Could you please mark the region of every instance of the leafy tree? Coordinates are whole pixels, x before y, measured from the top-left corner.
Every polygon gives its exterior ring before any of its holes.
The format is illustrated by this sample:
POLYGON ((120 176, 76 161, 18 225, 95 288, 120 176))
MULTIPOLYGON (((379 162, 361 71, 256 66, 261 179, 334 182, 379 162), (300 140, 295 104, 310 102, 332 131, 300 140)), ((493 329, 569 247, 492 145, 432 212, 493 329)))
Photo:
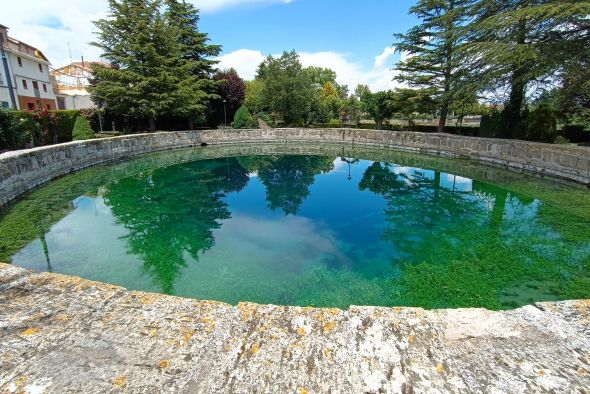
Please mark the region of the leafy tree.
POLYGON ((224 110, 223 105, 224 104, 222 100, 226 100, 226 105, 227 117, 231 119, 233 118, 236 112, 244 103, 246 92, 246 82, 240 77, 235 69, 230 69, 228 70, 219 71, 214 75, 213 79, 219 82, 219 94, 222 98, 216 101, 214 106, 216 113, 222 114, 224 110))
POLYGON ((437 104, 436 100, 432 97, 433 93, 432 89, 396 89, 393 93, 391 99, 394 112, 401 114, 404 118, 408 120, 410 126, 414 126, 414 119, 416 115, 433 113, 436 110, 437 104))
POLYGON ((94 138, 95 135, 87 119, 83 116, 78 116, 75 122, 72 133, 72 137, 74 141, 79 140, 85 140, 94 138))
POLYGON ((464 26, 469 20, 469 9, 476 0, 419 0, 415 6, 411 7, 410 12, 420 19, 421 23, 404 34, 396 34, 396 50, 405 52, 409 55, 406 60, 398 63, 397 68, 402 73, 395 79, 408 83, 411 87, 433 89, 438 103, 440 116, 438 127, 438 132, 443 132, 446 124, 449 108, 457 95, 464 94, 466 88, 465 77, 465 71, 462 66, 465 61, 463 53, 458 50, 465 40, 464 26))
POLYGON ((386 92, 382 91, 377 93, 365 92, 361 99, 362 109, 371 116, 376 123, 376 129, 378 130, 382 129, 384 120, 391 118, 395 111, 395 108, 393 104, 393 92, 389 91, 386 92))
POLYGON ((257 79, 246 82, 245 97, 244 104, 249 108, 256 114, 260 113, 265 109, 264 104, 263 92, 264 88, 264 81, 261 79, 257 79))
POLYGON ((258 67, 257 78, 263 80, 262 95, 263 101, 263 105, 271 111, 280 114, 285 124, 300 124, 304 122, 309 113, 309 107, 313 91, 308 75, 304 72, 297 53, 294 51, 290 52, 285 52, 278 58, 274 58, 270 56, 258 67))
POLYGON ((315 67, 311 66, 306 68, 305 71, 308 75, 311 83, 316 84, 321 87, 328 83, 336 84, 336 79, 337 75, 333 70, 326 68, 319 67, 315 67))
POLYGON ((471 60, 469 67, 472 71, 471 77, 488 90, 509 91, 508 99, 502 114, 499 135, 505 137, 521 137, 526 136, 525 106, 527 93, 534 89, 554 84, 565 69, 580 69, 585 59, 589 58, 590 23, 588 17, 590 13, 590 1, 516 0, 503 1, 495 0, 480 0, 473 8, 474 20, 470 27, 471 37, 464 50, 467 59, 471 60))

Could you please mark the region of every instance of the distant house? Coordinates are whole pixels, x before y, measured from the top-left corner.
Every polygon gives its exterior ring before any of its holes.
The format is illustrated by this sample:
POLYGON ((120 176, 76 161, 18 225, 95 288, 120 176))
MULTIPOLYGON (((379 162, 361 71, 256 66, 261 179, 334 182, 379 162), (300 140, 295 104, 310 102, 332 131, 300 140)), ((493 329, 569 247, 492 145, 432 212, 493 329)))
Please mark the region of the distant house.
POLYGON ((83 109, 96 107, 91 99, 90 95, 86 89, 92 76, 91 64, 96 63, 107 65, 100 62, 74 62, 63 67, 54 70, 50 73, 54 81, 54 88, 57 99, 57 104, 59 109, 83 109))
POLYGON ((8 28, 0 24, 0 106, 16 109, 29 110, 39 108, 53 110, 57 108, 56 98, 52 88, 49 70, 50 62, 40 50, 32 46, 8 36, 8 28))

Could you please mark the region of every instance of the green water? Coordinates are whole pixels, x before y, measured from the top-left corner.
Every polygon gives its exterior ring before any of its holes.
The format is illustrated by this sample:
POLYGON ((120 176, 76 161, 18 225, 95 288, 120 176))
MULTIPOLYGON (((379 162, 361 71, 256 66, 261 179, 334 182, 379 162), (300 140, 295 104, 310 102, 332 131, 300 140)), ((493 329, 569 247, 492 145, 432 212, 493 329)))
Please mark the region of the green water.
POLYGON ((359 305, 442 307, 484 307, 503 310, 539 301, 590 297, 590 193, 588 189, 462 162, 406 154, 331 147, 283 148, 210 148, 154 154, 128 163, 93 168, 60 179, 30 194, 3 211, 0 217, 0 259, 28 268, 76 275, 133 289, 236 303, 244 301, 290 305, 344 307, 359 305))

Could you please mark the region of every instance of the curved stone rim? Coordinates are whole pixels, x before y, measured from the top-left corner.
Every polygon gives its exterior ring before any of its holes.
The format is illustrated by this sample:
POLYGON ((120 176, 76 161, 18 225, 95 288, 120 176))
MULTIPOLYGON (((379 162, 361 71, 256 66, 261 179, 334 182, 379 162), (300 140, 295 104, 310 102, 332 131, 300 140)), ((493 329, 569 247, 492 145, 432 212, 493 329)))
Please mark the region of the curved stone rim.
POLYGON ((53 179, 90 166, 124 160, 152 152, 181 148, 198 147, 202 145, 284 143, 321 143, 355 145, 401 150, 422 154, 471 160, 480 163, 574 182, 590 187, 590 147, 546 144, 524 141, 458 136, 449 134, 351 129, 292 129, 218 130, 175 132, 161 132, 149 134, 140 134, 73 142, 18 151, 7 152, 0 155, 0 207, 22 194, 53 179))
POLYGON ((0 264, 0 364, 0 391, 13 392, 162 392, 331 392, 490 392, 583 392, 590 384, 590 300, 539 303, 508 311, 490 311, 483 309, 451 309, 425 310, 420 308, 351 307, 346 310, 279 306, 242 303, 238 306, 128 290, 119 287, 54 273, 37 273, 15 266, 0 264))

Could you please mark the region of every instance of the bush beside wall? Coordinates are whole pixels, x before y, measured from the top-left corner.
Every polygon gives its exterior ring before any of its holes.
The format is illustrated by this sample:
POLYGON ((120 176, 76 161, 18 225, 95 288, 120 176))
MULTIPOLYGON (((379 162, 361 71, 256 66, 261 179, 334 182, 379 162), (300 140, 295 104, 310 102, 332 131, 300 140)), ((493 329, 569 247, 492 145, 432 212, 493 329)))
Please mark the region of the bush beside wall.
POLYGON ((94 132, 85 116, 77 116, 76 120, 73 128, 72 137, 74 141, 81 140, 85 140, 94 138, 94 132))

